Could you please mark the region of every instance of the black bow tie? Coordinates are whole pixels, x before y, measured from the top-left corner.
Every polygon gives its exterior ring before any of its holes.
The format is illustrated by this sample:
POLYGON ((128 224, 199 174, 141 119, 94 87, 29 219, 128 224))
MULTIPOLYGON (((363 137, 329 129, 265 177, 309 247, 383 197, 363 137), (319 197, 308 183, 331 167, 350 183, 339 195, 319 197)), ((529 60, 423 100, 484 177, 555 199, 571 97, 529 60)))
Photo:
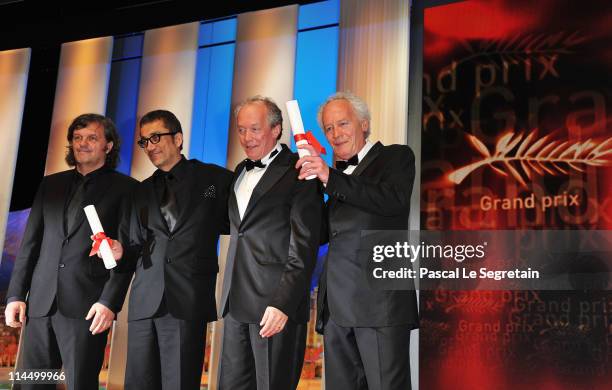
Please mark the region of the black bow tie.
MULTIPOLYGON (((263 164, 260 159, 255 161, 249 159, 245 159, 245 167, 247 171, 249 171, 256 167, 259 168, 265 168, 267 164, 263 164)), ((270 154, 268 158, 269 159, 273 158, 279 152, 277 148, 270 153, 270 154)))
POLYGON ((335 165, 338 170, 342 171, 346 170, 349 166, 357 166, 359 162, 358 155, 354 155, 348 160, 347 161, 339 160, 336 161, 335 165))
POLYGON ((249 171, 256 167, 259 168, 265 168, 267 164, 263 164, 260 159, 255 161, 249 159, 245 159, 245 167, 247 171, 249 171))

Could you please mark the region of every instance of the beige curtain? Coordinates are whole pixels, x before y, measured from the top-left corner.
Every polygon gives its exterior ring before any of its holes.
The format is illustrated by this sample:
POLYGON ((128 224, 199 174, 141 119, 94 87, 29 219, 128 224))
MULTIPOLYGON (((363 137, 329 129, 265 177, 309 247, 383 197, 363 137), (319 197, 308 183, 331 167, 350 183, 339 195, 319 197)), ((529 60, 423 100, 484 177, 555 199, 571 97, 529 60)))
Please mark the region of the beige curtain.
POLYGON ((370 140, 379 140, 385 144, 399 143, 406 144, 408 84, 409 11, 411 3, 407 0, 341 0, 338 82, 338 91, 350 91, 364 99, 371 109, 372 119, 370 140))
MULTIPOLYGON (((189 148, 198 44, 199 22, 185 24, 145 31, 137 112, 137 120, 149 111, 157 109, 165 109, 174 113, 181 123, 183 130, 183 153, 188 157, 189 148)), ((139 180, 143 180, 151 175, 155 169, 145 154, 134 141, 131 176, 139 180)), ((135 142, 139 137, 139 132, 135 130, 135 142)))
MULTIPOLYGON (((239 14, 238 19, 233 85, 232 92, 232 107, 248 97, 256 94, 271 97, 283 111, 284 127, 282 142, 288 143, 289 139, 289 125, 285 107, 285 102, 293 99, 293 94, 297 25, 297 6, 293 5, 269 10, 239 14)), ((234 119, 232 114, 229 134, 227 167, 232 170, 245 156, 239 144, 237 134, 234 130, 234 119)))
POLYGON ((47 154, 45 174, 47 175, 69 169, 65 161, 66 147, 67 143, 66 136, 68 127, 72 120, 79 115, 87 112, 105 114, 113 43, 113 37, 104 37, 66 43, 62 45, 55 95, 50 136, 47 154))
POLYGON ((9 210, 19 143, 29 67, 31 53, 31 49, 27 48, 0 52, 0 132, 3 141, 2 150, 0 154, 0 165, 2 169, 0 173, 0 248, 4 248, 7 218, 9 210))

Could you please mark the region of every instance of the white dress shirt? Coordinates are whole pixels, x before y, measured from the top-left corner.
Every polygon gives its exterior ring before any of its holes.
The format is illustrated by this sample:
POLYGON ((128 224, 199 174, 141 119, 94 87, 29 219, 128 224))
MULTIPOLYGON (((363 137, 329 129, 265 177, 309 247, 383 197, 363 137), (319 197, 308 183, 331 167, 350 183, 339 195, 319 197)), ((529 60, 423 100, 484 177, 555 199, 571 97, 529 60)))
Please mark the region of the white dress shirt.
MULTIPOLYGON (((358 164, 360 163, 367 154, 374 144, 369 141, 370 140, 366 140, 366 143, 358 153, 358 164)), ((353 172, 357 167, 358 166, 350 165, 342 172, 348 175, 352 174, 353 172)))
POLYGON ((266 166, 262 168, 256 167, 249 171, 244 168, 236 182, 234 188, 241 220, 242 220, 254 189, 264 174, 267 168, 274 159, 279 154, 282 149, 281 145, 277 142, 275 146, 266 156, 261 159, 261 162, 266 166), (278 152, 271 157, 269 156, 276 150, 278 152))

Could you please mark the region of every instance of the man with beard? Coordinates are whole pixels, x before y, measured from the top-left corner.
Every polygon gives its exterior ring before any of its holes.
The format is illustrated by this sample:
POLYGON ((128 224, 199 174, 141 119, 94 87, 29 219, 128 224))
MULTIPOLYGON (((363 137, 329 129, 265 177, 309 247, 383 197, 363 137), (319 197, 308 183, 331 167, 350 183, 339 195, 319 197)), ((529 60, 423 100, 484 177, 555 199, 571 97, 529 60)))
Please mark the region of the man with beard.
MULTIPOLYGON (((143 181, 135 195, 132 240, 126 247, 142 247, 142 252, 134 266, 135 275, 130 294, 128 321, 128 347, 125 390, 153 389, 176 390, 199 389, 204 358, 206 323, 217 320, 215 290, 218 267, 217 251, 219 235, 228 232, 227 202, 229 186, 232 179, 231 172, 216 165, 206 164, 194 159, 188 160, 182 155, 183 139, 182 127, 177 117, 167 110, 155 110, 144 115, 140 121, 140 137, 138 144, 157 168, 152 176, 143 181)), ((114 248, 116 258, 121 258, 123 249, 118 241, 114 248)))
MULTIPOLYGON (((22 362, 19 369, 59 369, 64 367, 68 390, 98 389, 98 376, 103 362, 108 330, 122 306, 130 280, 130 274, 119 271, 121 267, 108 271, 98 257, 90 257, 92 232, 84 214, 83 206, 94 204, 107 234, 120 239, 129 239, 130 198, 138 182, 114 170, 118 163, 120 140, 114 124, 109 118, 95 114, 84 114, 73 120, 68 129, 68 152, 66 160, 73 169, 43 177, 33 203, 19 253, 16 259, 7 293, 6 324, 16 328, 28 323, 22 335, 22 362)), ((41 385, 23 385, 23 388, 41 388, 41 385)), ((134 255, 127 252, 126 259, 134 255)), ((54 389, 54 384, 46 387, 54 389)))

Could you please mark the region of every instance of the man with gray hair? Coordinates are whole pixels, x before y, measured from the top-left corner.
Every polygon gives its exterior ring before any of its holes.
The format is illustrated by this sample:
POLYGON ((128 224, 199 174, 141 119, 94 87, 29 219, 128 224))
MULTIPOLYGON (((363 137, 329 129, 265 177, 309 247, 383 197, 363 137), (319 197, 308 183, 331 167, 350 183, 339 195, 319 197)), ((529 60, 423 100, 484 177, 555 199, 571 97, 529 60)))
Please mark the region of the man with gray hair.
POLYGON ((322 196, 317 181, 298 181, 298 172, 294 167, 298 157, 279 141, 282 131, 282 114, 276 104, 266 97, 255 96, 238 105, 235 110, 236 124, 240 143, 247 157, 236 168, 228 205, 231 237, 227 258, 221 304, 221 313, 224 318, 224 330, 219 385, 220 390, 289 390, 297 388, 305 352, 307 324, 309 317, 309 288, 318 250, 323 206, 322 196))
POLYGON ((329 197, 327 205, 329 250, 319 286, 317 331, 324 334, 326 389, 383 390, 406 390, 411 388, 409 358, 410 331, 419 325, 415 290, 377 290, 367 285, 363 274, 366 264, 360 264, 359 250, 362 230, 407 230, 411 194, 415 171, 413 151, 405 145, 384 146, 378 141, 375 145, 367 139, 370 133, 370 115, 367 105, 358 97, 349 93, 337 93, 329 98, 319 109, 318 121, 333 149, 336 168, 330 168, 310 145, 302 146, 312 154, 297 161, 296 168, 300 169, 300 180, 312 175, 317 176, 329 197))

